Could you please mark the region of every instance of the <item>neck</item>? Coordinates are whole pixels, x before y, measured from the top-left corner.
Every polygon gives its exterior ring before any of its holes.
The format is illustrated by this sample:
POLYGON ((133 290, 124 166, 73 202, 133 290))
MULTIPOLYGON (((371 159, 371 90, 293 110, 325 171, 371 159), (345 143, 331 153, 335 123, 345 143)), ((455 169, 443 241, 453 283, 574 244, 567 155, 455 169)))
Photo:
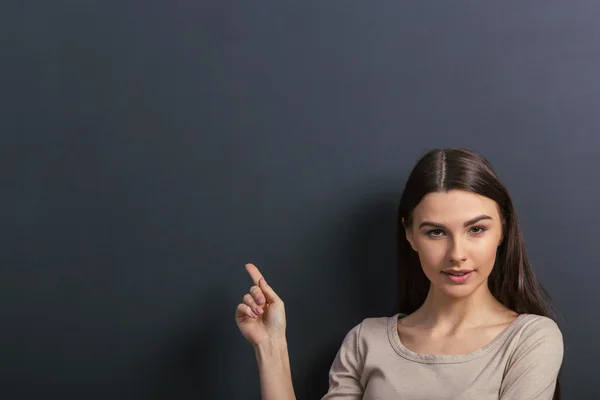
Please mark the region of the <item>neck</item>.
POLYGON ((431 285, 426 299, 422 306, 414 313, 420 323, 427 328, 443 331, 455 331, 460 329, 479 325, 488 318, 493 313, 504 307, 495 299, 489 290, 488 286, 484 283, 470 295, 466 297, 453 297, 431 285))

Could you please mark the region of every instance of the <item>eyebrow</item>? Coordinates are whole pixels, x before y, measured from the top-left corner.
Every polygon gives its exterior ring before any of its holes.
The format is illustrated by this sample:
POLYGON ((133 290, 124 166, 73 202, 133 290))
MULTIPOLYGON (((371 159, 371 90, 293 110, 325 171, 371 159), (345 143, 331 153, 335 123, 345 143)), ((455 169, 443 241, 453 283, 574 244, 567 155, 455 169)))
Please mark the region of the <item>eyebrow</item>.
MULTIPOLYGON (((473 218, 465 222, 463 226, 467 227, 476 223, 482 220, 493 220, 493 218, 487 215, 483 214, 473 218)), ((425 226, 430 226, 436 228, 446 228, 446 226, 442 224, 437 223, 430 221, 424 221, 419 225, 419 229, 425 226)))

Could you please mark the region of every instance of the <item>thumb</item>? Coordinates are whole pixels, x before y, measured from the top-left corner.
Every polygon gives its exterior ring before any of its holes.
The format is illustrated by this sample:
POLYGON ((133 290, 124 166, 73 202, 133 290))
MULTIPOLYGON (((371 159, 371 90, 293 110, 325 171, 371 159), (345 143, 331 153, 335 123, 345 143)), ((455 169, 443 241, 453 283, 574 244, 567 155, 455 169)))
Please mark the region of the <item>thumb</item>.
POLYGON ((270 303, 274 303, 281 302, 281 300, 274 290, 269 286, 264 278, 260 278, 258 285, 261 290, 265 296, 266 300, 270 303))

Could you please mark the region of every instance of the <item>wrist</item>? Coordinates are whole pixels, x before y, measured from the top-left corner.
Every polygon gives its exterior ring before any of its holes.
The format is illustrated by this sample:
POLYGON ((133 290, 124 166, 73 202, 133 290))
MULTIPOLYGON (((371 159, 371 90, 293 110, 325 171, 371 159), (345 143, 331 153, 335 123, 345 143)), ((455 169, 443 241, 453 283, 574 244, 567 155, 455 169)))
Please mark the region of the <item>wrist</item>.
POLYGON ((263 355, 271 355, 280 353, 282 351, 287 351, 287 341, 285 337, 281 338, 270 338, 263 341, 253 346, 256 353, 263 355))
POLYGON ((288 354, 287 342, 284 337, 280 339, 268 339, 254 346, 255 356, 260 368, 264 367, 268 365, 271 368, 276 368, 280 367, 286 369, 288 354))

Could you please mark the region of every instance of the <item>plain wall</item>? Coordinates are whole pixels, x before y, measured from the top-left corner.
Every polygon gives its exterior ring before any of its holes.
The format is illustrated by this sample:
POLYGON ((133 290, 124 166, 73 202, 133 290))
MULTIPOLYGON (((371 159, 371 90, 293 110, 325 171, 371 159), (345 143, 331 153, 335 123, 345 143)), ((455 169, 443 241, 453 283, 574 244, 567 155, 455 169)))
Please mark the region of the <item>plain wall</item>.
POLYGON ((395 217, 405 179, 419 156, 433 148, 466 147, 486 155, 510 190, 517 208, 528 252, 538 276, 553 298, 566 344, 563 379, 565 399, 594 399, 600 396, 600 383, 596 376, 600 334, 597 261, 600 193, 600 112, 599 2, 593 1, 414 2, 390 1, 247 2, 243 1, 131 1, 12 1, 0 6, 2 61, 0 65, 0 180, 1 265, 0 396, 5 399, 50 397, 98 399, 259 399, 259 383, 254 354, 235 326, 234 310, 251 285, 243 264, 253 261, 287 304, 289 349, 297 398, 318 400, 327 390, 327 372, 346 332, 366 317, 387 316, 396 312, 395 217))

